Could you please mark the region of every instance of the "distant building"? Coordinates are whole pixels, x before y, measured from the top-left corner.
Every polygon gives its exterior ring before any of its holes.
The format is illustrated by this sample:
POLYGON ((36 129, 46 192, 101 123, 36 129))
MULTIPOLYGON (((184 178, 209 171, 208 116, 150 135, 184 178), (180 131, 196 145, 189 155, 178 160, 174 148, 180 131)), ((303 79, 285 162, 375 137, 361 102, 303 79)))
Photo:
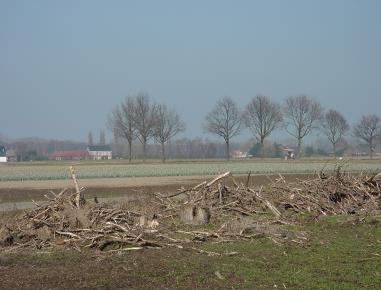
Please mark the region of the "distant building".
POLYGON ((287 147, 284 147, 283 150, 283 157, 285 160, 290 159, 295 159, 295 150, 287 147))
POLYGON ((6 149, 4 146, 0 146, 0 163, 2 163, 7 162, 6 149))
POLYGON ((247 153, 249 152, 243 152, 239 150, 234 150, 232 153, 232 158, 236 159, 240 159, 252 157, 252 156, 247 153))
POLYGON ((77 160, 88 159, 90 156, 87 150, 65 150, 63 151, 56 151, 49 155, 49 159, 52 160, 77 160))
POLYGON ((96 145, 92 146, 88 146, 88 148, 87 150, 90 157, 90 159, 97 160, 103 160, 108 159, 106 160, 112 159, 112 151, 110 146, 106 145, 96 145))
POLYGON ((17 162, 17 155, 15 151, 16 150, 10 149, 6 151, 7 162, 17 162))

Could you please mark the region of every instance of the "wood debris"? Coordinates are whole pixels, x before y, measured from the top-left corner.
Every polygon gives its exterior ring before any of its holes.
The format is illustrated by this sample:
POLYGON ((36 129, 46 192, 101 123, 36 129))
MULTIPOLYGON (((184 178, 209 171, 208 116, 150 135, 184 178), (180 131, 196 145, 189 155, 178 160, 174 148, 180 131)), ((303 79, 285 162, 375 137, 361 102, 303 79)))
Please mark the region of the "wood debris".
POLYGON ((190 189, 182 189, 178 192, 166 195, 157 193, 151 202, 155 213, 149 216, 138 211, 86 200, 75 176, 73 167, 70 171, 75 185, 75 192, 65 189, 58 193, 50 192, 46 195, 47 202, 37 204, 34 209, 28 211, 20 218, 10 225, 0 226, 0 249, 12 250, 27 247, 43 248, 53 246, 57 247, 64 246, 71 247, 80 251, 85 248, 91 248, 103 251, 129 251, 150 248, 172 247, 185 248, 188 243, 192 244, 212 240, 216 242, 229 242, 239 239, 249 239, 267 237, 278 245, 285 241, 297 244, 304 244, 309 239, 304 233, 293 233, 284 226, 291 223, 288 213, 312 212, 317 215, 331 215, 379 212, 381 208, 381 181, 380 174, 361 174, 355 175, 338 170, 333 173, 321 173, 315 177, 287 184, 282 176, 265 188, 253 188, 248 186, 248 182, 239 185, 229 172, 220 175, 208 182, 204 182, 190 189), (199 228, 208 223, 215 225, 216 230, 204 229, 199 228), (192 229, 192 225, 199 225, 192 229))

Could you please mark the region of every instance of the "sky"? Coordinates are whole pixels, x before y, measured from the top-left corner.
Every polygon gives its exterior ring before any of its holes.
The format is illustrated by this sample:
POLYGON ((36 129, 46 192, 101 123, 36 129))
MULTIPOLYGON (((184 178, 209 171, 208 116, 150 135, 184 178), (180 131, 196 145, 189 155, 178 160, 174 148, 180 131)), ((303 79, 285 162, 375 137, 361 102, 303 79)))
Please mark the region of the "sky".
MULTIPOLYGON (((381 0, 320 0, 206 1, 165 1, 152 1, 40 0, 0 0, 0 134, 13 138, 32 136, 86 141, 90 129, 96 139, 100 128, 105 128, 109 112, 128 95, 146 93, 153 99, 178 111, 188 126, 183 136, 211 137, 204 134, 202 128, 203 119, 220 97, 231 96, 242 109, 258 93, 281 103, 287 96, 306 94, 321 102, 326 109, 337 109, 345 115, 351 124, 365 114, 380 114, 381 102, 381 0)), ((243 137, 251 138, 247 131, 243 137)))

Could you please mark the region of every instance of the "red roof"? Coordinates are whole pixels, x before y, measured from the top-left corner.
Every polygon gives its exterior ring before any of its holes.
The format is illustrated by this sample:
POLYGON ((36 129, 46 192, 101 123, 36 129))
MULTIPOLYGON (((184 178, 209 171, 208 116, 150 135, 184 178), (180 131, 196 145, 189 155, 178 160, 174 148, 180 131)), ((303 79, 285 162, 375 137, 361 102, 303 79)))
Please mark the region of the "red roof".
POLYGON ((87 150, 68 150, 66 151, 56 151, 50 155, 50 157, 55 158, 61 157, 64 158, 72 158, 85 157, 89 156, 87 150))

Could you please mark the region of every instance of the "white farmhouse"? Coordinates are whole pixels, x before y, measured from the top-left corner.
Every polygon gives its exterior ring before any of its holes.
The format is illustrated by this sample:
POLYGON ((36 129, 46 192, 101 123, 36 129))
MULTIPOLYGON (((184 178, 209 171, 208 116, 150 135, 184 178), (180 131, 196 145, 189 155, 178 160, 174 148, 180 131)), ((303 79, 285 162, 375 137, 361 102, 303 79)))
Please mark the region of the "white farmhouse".
POLYGON ((103 160, 108 159, 106 160, 112 159, 112 151, 110 146, 106 145, 96 145, 92 146, 88 146, 87 150, 91 159, 96 160, 103 160))

